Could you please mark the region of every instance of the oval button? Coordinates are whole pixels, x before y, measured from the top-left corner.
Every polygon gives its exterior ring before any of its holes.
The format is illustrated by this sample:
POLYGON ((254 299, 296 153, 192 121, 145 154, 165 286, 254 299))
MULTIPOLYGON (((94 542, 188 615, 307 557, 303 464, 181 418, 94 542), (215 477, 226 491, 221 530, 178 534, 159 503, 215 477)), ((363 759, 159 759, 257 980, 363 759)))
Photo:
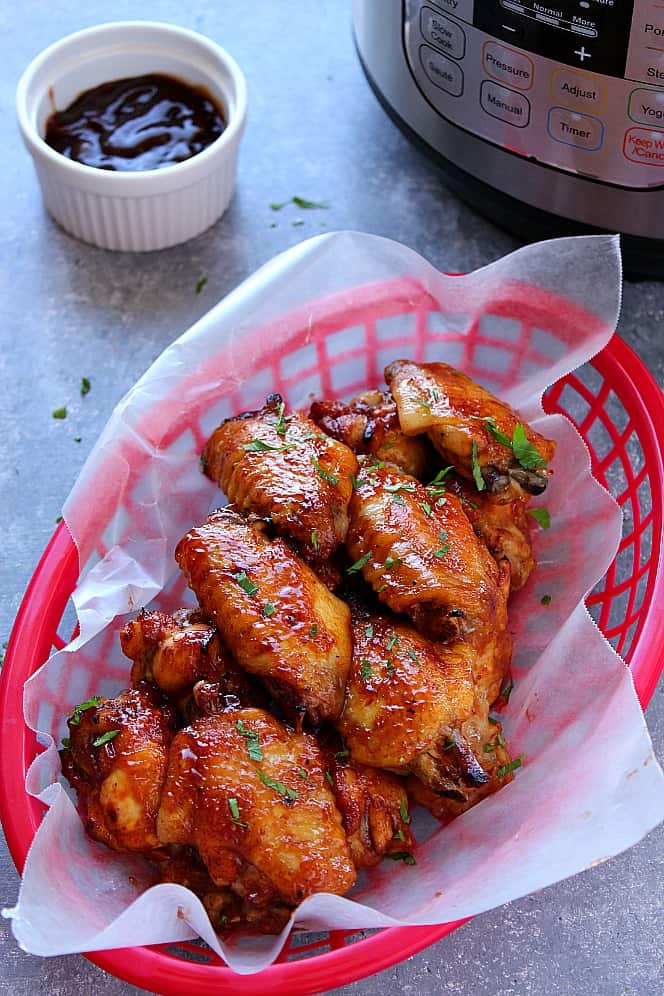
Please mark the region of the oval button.
POLYGON ((465 52, 466 38, 463 29, 449 18, 436 12, 428 7, 423 7, 420 16, 420 29, 425 40, 455 59, 462 59, 465 52))
POLYGON ((435 85, 453 96, 461 96, 463 92, 463 72, 458 64, 441 53, 431 48, 427 45, 421 45, 420 50, 420 60, 424 71, 430 81, 435 85))
POLYGON ((480 103, 484 111, 490 115, 517 127, 525 127, 529 124, 530 112, 530 104, 524 94, 518 93, 489 80, 483 80, 480 91, 480 103))
POLYGON ((658 128, 664 128, 664 91, 652 90, 644 88, 637 88, 631 92, 629 97, 628 114, 631 119, 637 122, 658 128))
POLYGON ((534 77, 534 66, 532 61, 527 55, 492 41, 486 41, 483 47, 483 65, 487 74, 495 79, 521 90, 528 90, 532 86, 534 77))
POLYGON ((578 113, 562 107, 551 107, 548 113, 547 122, 547 130, 551 138, 562 144, 589 151, 596 151, 603 145, 604 125, 601 120, 590 115, 578 113))
POLYGON ((551 94, 555 103, 574 109, 599 112, 603 109, 606 99, 606 89, 604 83, 596 77, 567 67, 562 67, 552 72, 551 83, 551 94))

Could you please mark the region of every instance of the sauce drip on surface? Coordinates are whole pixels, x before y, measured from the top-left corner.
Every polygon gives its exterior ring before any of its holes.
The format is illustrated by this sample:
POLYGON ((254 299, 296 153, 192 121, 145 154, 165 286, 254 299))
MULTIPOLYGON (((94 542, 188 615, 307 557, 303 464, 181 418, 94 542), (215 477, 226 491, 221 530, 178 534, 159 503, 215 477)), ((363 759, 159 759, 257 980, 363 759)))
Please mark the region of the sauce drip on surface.
POLYGON ((195 88, 168 75, 153 74, 108 82, 84 92, 64 110, 54 112, 47 121, 45 140, 47 144, 66 157, 92 167, 116 171, 142 171, 162 168, 188 159, 205 149, 221 135, 226 126, 221 110, 202 88, 195 88))

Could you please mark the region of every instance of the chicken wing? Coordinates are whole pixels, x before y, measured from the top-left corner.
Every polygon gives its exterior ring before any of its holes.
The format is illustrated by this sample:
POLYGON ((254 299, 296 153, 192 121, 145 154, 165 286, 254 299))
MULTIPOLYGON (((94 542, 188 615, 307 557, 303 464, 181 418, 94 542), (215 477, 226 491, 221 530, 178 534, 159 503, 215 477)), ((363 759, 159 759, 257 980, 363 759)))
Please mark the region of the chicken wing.
POLYGON ((447 488, 461 500, 463 508, 477 534, 483 539, 494 559, 508 558, 510 568, 510 591, 516 591, 523 587, 536 566, 532 551, 529 519, 527 508, 530 498, 519 489, 509 489, 500 493, 478 492, 470 482, 454 474, 450 474, 446 479, 447 488))
POLYGON ((325 400, 312 402, 309 416, 324 432, 345 444, 357 454, 371 454, 376 460, 392 463, 411 475, 419 478, 425 474, 433 454, 428 440, 421 436, 408 437, 400 428, 396 405, 392 397, 385 392, 375 390, 361 393, 348 402, 325 400))
POLYGON ((271 541, 229 506, 211 514, 205 523, 186 534, 177 547, 176 558, 206 615, 213 620, 226 644, 242 668, 262 678, 275 696, 291 711, 305 710, 312 722, 337 718, 342 707, 345 684, 352 653, 349 610, 347 605, 333 595, 281 539, 271 541))
POLYGON ((395 612, 409 615, 417 629, 432 637, 449 640, 482 633, 493 626, 496 610, 498 569, 483 543, 476 536, 458 498, 449 494, 442 499, 414 479, 387 465, 363 468, 350 505, 351 522, 346 543, 347 550, 354 563, 349 571, 360 571, 386 605, 395 612))
POLYGON ((187 708, 189 698, 196 683, 203 680, 216 682, 221 694, 233 696, 237 704, 251 704, 252 692, 246 675, 234 663, 223 646, 215 628, 203 620, 200 612, 182 610, 175 616, 160 612, 142 610, 135 620, 128 622, 120 633, 120 641, 123 652, 133 662, 131 677, 134 686, 145 680, 153 682, 182 708, 187 708))
POLYGON ((156 831, 156 819, 162 784, 165 778, 169 748, 175 723, 172 711, 164 705, 159 692, 154 687, 143 685, 138 688, 124 691, 112 699, 95 697, 77 706, 69 720, 69 744, 61 753, 63 772, 77 792, 88 835, 117 851, 143 851, 160 846, 156 831))
POLYGON ((532 494, 540 494, 547 486, 549 472, 546 468, 555 454, 555 443, 546 439, 519 419, 518 413, 460 371, 444 363, 417 364, 406 360, 397 360, 386 367, 385 378, 396 401, 401 427, 407 436, 427 433, 438 452, 462 475, 475 482, 480 491, 500 492, 514 485, 532 494))
POLYGON ((343 824, 355 866, 358 870, 376 865, 383 857, 410 854, 414 846, 414 840, 408 826, 410 822, 407 793, 403 781, 390 773, 342 759, 346 752, 341 751, 327 759, 327 769, 336 803, 342 815, 343 824))
POLYGON ((356 457, 348 447, 321 432, 316 424, 299 413, 284 415, 284 405, 279 395, 270 395, 263 409, 225 420, 208 440, 203 453, 203 464, 208 477, 218 483, 229 499, 241 510, 269 519, 279 533, 296 541, 306 559, 325 560, 344 540, 348 525, 347 509, 352 489, 351 479, 357 469, 356 457))
POLYGON ((188 845, 197 849, 215 886, 226 888, 259 911, 275 903, 293 907, 316 891, 344 894, 355 882, 356 873, 338 809, 326 778, 323 758, 313 736, 295 733, 261 709, 242 709, 203 718, 176 734, 170 751, 167 774, 157 821, 157 833, 162 843, 188 845))

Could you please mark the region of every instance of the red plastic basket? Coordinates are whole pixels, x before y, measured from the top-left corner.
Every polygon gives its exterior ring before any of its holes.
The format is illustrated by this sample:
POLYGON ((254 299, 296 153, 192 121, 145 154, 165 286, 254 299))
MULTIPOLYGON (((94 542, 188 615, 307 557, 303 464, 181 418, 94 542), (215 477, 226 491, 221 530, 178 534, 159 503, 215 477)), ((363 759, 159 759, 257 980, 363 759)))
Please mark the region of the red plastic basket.
MULTIPOLYGON (((591 363, 558 381, 545 395, 545 410, 564 414, 574 423, 589 447, 595 478, 612 492, 623 509, 624 535, 614 562, 586 602, 601 630, 630 665, 640 701, 645 706, 653 693, 664 661, 664 618, 662 532, 664 517, 664 399, 656 383, 634 352, 617 335, 591 363)), ((24 792, 25 773, 39 750, 35 736, 23 724, 22 684, 53 652, 66 644, 67 604, 79 574, 78 553, 64 524, 52 537, 29 584, 10 639, 0 683, 0 714, 3 718, 3 749, 0 753, 0 812, 9 848, 19 871, 43 815, 43 806, 24 792)), ((372 932, 294 933, 276 963, 256 977, 242 977, 242 991, 247 994, 309 994, 347 983, 383 969, 425 948, 460 926, 460 922, 434 926, 395 928, 372 932)), ((104 951, 87 955, 96 965, 131 983, 162 994, 216 994, 237 992, 238 978, 205 945, 194 943, 104 951)), ((439 306, 422 289, 416 294, 395 280, 351 307, 339 297, 325 302, 324 319, 316 322, 316 363, 326 395, 335 395, 330 369, 359 355, 357 349, 335 355, 327 346, 330 334, 364 324, 365 341, 374 343, 378 321, 414 315, 415 340, 421 344, 428 315, 439 306)), ((529 360, 529 326, 545 327, 546 303, 531 298, 520 310, 521 334, 499 347, 508 350, 515 365, 529 360)), ((438 338, 463 344, 467 371, 482 377, 482 347, 497 345, 479 326, 456 335, 448 330, 438 338)), ((564 317, 563 339, 571 344, 583 313, 572 308, 564 317)), ((301 335, 292 345, 310 343, 312 332, 308 316, 300 315, 301 335)), ((380 346, 396 356, 404 337, 382 336, 380 346)), ((275 376, 285 391, 289 386, 275 360, 275 376)))

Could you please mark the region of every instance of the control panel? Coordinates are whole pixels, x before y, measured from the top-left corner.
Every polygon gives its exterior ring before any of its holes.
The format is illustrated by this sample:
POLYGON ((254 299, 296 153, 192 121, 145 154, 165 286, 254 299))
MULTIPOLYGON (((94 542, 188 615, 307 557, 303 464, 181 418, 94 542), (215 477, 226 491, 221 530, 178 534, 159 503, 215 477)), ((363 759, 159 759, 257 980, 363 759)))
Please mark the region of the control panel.
POLYGON ((458 126, 512 152, 563 170, 635 189, 664 186, 664 0, 420 0, 404 0, 404 43, 410 70, 422 94, 440 115, 458 126))

